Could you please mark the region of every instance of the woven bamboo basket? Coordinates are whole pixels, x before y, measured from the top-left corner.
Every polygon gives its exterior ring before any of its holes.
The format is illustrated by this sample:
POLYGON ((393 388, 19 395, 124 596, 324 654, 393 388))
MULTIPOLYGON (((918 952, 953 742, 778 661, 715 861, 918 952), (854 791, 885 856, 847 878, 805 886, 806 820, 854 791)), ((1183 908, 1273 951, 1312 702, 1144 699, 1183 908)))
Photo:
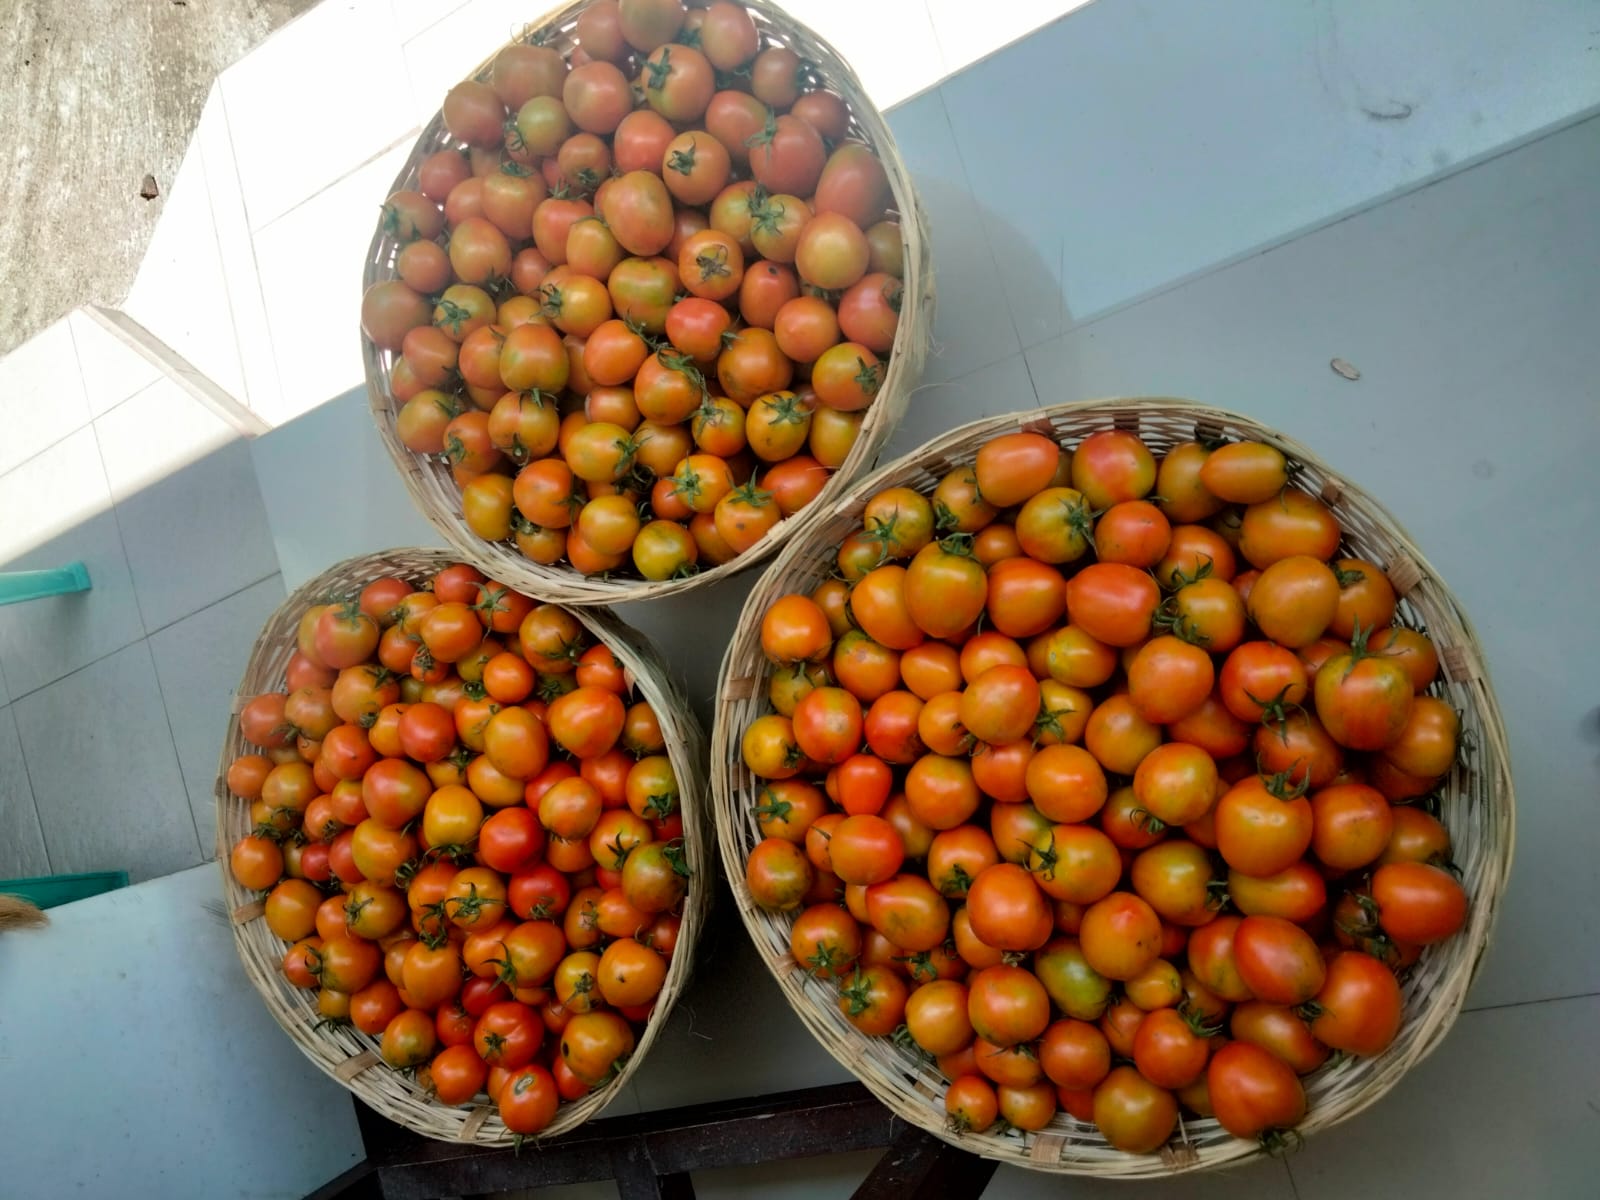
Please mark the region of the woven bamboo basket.
MULTIPOLYGON (((387 381, 396 355, 361 338, 369 405, 381 438, 418 509, 453 548, 496 578, 540 599, 572 605, 595 605, 656 598, 694 589, 747 568, 772 554, 815 514, 826 510, 858 476, 870 469, 905 412, 930 346, 935 296, 929 232, 911 178, 887 124, 851 68, 833 47, 770 0, 739 0, 749 9, 765 48, 776 45, 793 49, 808 65, 815 82, 842 96, 850 111, 848 138, 871 144, 883 164, 892 192, 891 213, 900 223, 904 245, 903 305, 885 379, 866 415, 855 446, 819 496, 801 512, 779 522, 759 542, 728 564, 678 579, 655 582, 640 579, 585 577, 567 565, 543 566, 524 557, 509 542, 489 543, 471 531, 462 516, 460 493, 443 458, 426 459, 403 446, 396 431, 397 404, 387 381)), ((576 46, 575 25, 590 0, 573 0, 528 26, 516 40, 539 43, 567 54, 576 46)), ((390 191, 416 188, 421 163, 436 151, 458 147, 437 113, 424 129, 390 191)), ((396 257, 402 245, 379 222, 364 264, 363 288, 396 277, 396 257)), ((487 79, 493 55, 471 72, 471 79, 487 79)))
MULTIPOLYGON (((279 969, 286 945, 267 928, 262 901, 235 881, 227 865, 230 846, 251 831, 247 804, 228 793, 226 771, 235 756, 253 751, 242 739, 237 712, 255 694, 284 688, 285 667, 296 646, 297 623, 306 608, 331 596, 350 594, 379 576, 390 575, 419 582, 459 557, 444 550, 405 548, 345 560, 302 585, 275 612, 256 641, 235 696, 234 711, 222 749, 216 783, 218 856, 236 948, 246 973, 270 1012, 309 1060, 381 1114, 415 1132, 441 1141, 510 1145, 513 1139, 489 1102, 451 1108, 432 1099, 412 1077, 387 1068, 377 1053, 377 1040, 350 1027, 320 1026, 314 991, 293 987, 279 969)), ((711 894, 706 795, 704 734, 658 652, 642 635, 604 611, 574 610, 575 617, 595 636, 614 650, 635 690, 657 713, 681 792, 686 860, 692 873, 678 942, 653 1014, 625 1067, 605 1086, 575 1102, 563 1104, 553 1122, 538 1137, 551 1137, 574 1129, 604 1108, 623 1089, 644 1058, 689 982, 695 944, 704 926, 711 894)))
POLYGON ((884 1038, 866 1038, 843 1019, 832 986, 811 978, 788 954, 789 918, 755 907, 744 881, 743 860, 761 836, 752 811, 757 784, 742 762, 739 739, 746 724, 766 710, 767 672, 759 641, 762 612, 781 595, 808 592, 831 573, 837 544, 859 524, 865 501, 882 488, 906 485, 927 494, 948 470, 972 463, 980 447, 996 436, 1021 430, 1041 432, 1069 446, 1093 431, 1114 427, 1136 432, 1156 453, 1187 440, 1254 439, 1274 445, 1298 465, 1298 484, 1329 504, 1342 523, 1348 553, 1383 565, 1400 598, 1398 621, 1427 631, 1439 649, 1442 675, 1432 690, 1462 712, 1462 743, 1475 748, 1441 785, 1441 810, 1471 903, 1468 924, 1457 936, 1427 949, 1403 983, 1406 1019, 1394 1044, 1378 1057, 1331 1062, 1304 1080, 1310 1108, 1299 1130, 1310 1137, 1373 1104, 1442 1041, 1462 1006, 1494 924, 1514 853, 1514 804, 1506 736, 1476 636, 1463 610, 1403 529, 1373 498, 1341 478, 1308 448, 1241 415, 1169 398, 1137 398, 1059 405, 976 421, 937 438, 861 481, 783 551, 750 595, 722 665, 712 746, 715 817, 724 866, 746 927, 795 1011, 823 1046, 897 1114, 965 1149, 1010 1164, 1046 1172, 1138 1179, 1238 1164, 1262 1152, 1256 1143, 1230 1137, 1214 1119, 1184 1119, 1160 1154, 1135 1156, 1111 1149, 1094 1126, 1061 1113, 1040 1133, 954 1134, 946 1128, 942 1098, 946 1082, 936 1069, 884 1038))

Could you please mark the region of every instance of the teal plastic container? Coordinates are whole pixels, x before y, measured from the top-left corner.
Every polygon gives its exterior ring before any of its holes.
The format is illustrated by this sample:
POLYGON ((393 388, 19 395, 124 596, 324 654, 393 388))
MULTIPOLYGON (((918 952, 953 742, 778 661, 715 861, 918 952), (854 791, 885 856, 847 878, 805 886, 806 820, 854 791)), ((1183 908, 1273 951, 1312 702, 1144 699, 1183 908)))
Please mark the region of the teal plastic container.
POLYGON ((129 886, 129 877, 126 871, 105 871, 12 880, 0 880, 0 894, 18 895, 41 909, 48 909, 129 886))

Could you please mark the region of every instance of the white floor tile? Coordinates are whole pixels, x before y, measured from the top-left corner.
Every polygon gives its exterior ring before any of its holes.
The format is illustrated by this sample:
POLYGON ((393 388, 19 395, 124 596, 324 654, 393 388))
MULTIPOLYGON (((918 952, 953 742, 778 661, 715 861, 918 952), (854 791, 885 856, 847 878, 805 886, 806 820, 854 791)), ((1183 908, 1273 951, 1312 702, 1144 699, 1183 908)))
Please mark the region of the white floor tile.
POLYGON ((432 25, 444 20, 464 5, 467 0, 390 0, 394 28, 398 37, 404 41, 432 25))
POLYGON ((220 750, 227 730, 232 698, 252 648, 265 622, 286 596, 280 576, 274 575, 183 619, 150 636, 149 643, 202 851, 209 858, 215 853, 216 828, 214 788, 220 750))
POLYGON ((278 568, 264 506, 255 481, 248 441, 236 440, 147 487, 117 501, 116 513, 145 628, 153 632, 273 574, 278 568))
POLYGON ((979 6, 969 0, 924 0, 943 54, 946 71, 951 74, 1007 45, 1024 37, 1034 30, 1086 4, 1090 0, 1011 0, 979 6))
POLYGON ((141 640, 12 704, 53 869, 58 873, 124 869, 137 881, 167 874, 201 862, 200 850, 148 645, 141 640))
POLYGON ((1456 1200, 1460 1197, 1537 1197, 1541 1200, 1571 1200, 1592 1196, 1600 1166, 1600 1140, 1594 1136, 1596 1108, 1600 1108, 1600 1041, 1593 1034, 1600 1017, 1600 996, 1464 1014, 1441 1047, 1373 1106, 1334 1129, 1312 1138, 1289 1162, 1299 1200, 1333 1200, 1362 1195, 1404 1196, 1413 1200, 1456 1200))
POLYGON ((74 431, 0 475, 0 564, 12 561, 97 514, 109 510, 112 498, 98 454, 92 429, 85 427, 74 431))
POLYGON ((869 5, 857 0, 787 0, 783 7, 832 46, 855 71, 868 95, 880 110, 886 109, 939 82, 949 71, 924 0, 880 0, 869 5))
POLYGON ((80 309, 69 315, 68 321, 76 351, 91 416, 99 417, 161 376, 160 368, 151 358, 138 352, 85 310, 80 309))
POLYGON ((245 391, 237 398, 268 419, 282 407, 277 366, 259 280, 259 274, 237 162, 219 85, 213 84, 195 135, 205 174, 231 316, 233 320, 245 391))
POLYGON ((1243 1166, 1216 1171, 1184 1174, 1178 1177, 1134 1180, 1063 1177, 1041 1177, 1037 1172, 1002 1165, 983 1194, 986 1200, 1028 1200, 1058 1194, 1076 1200, 1296 1200, 1286 1163, 1270 1158, 1258 1158, 1243 1166))
POLYGON ((22 754, 13 711, 8 707, 0 707, 0 879, 15 879, 45 876, 52 873, 27 771, 22 754))
POLYGON ((198 141, 191 144, 164 202, 165 206, 134 284, 121 307, 129 315, 226 392, 240 399, 246 390, 206 174, 198 141))
POLYGON ((513 0, 470 0, 451 13, 449 19, 436 21, 406 37, 403 52, 411 88, 413 117, 418 125, 425 125, 438 112, 447 91, 539 17, 545 10, 513 0))
POLYGON ((1006 302, 1006 293, 984 230, 985 212, 968 180, 955 145, 941 90, 934 90, 917 97, 890 113, 889 123, 914 184, 928 226, 937 296, 932 346, 924 367, 924 383, 959 378, 1018 351, 1020 344, 1006 302))
POLYGON ((222 74, 220 84, 251 230, 260 229, 398 139, 414 122, 408 112, 409 91, 388 0, 327 0, 281 31, 222 74))
POLYGON ((1475 9, 1469 21, 1451 0, 1407 4, 1287 5, 1271 0, 1225 0, 1205 5, 1094 4, 951 80, 943 88, 966 169, 996 214, 991 233, 1024 346, 1209 268, 1296 235, 1539 133, 1600 105, 1600 73, 1594 70, 1592 6, 1542 2, 1537 20, 1522 5, 1475 9))
POLYGON ((248 443, 285 587, 292 590, 341 559, 392 547, 443 545, 443 540, 415 509, 393 464, 375 434, 363 389, 344 395, 248 443))
POLYGON ((410 137, 254 235, 263 298, 275 348, 283 400, 272 420, 275 425, 317 406, 364 380, 359 329, 362 261, 377 224, 379 208, 412 147, 410 137), (308 319, 308 304, 316 315, 308 319))
POLYGON ((68 318, 62 318, 0 359, 0 476, 7 473, 88 422, 90 413, 68 318))
POLYGON ((121 501, 235 439, 238 432, 173 380, 163 377, 95 420, 94 427, 113 500, 121 501))

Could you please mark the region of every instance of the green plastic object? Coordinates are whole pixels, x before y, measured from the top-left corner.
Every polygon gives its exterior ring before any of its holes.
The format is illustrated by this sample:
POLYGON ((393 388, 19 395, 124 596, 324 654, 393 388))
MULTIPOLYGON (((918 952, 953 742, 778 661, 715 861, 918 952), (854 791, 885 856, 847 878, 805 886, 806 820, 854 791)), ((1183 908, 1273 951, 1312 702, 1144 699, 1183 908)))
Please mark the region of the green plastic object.
POLYGON ((83 562, 75 561, 54 569, 6 573, 0 573, 0 606, 53 596, 90 590, 92 586, 87 568, 83 562))
POLYGON ((16 895, 28 900, 40 909, 46 909, 127 887, 130 881, 126 871, 103 871, 11 880, 0 880, 0 894, 16 895))

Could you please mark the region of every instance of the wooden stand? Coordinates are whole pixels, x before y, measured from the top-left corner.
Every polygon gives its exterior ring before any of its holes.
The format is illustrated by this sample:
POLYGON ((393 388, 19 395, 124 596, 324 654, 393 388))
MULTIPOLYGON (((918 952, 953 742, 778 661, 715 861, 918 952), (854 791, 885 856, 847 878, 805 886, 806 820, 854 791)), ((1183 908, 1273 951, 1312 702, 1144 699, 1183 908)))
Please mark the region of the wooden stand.
POLYGON ((998 1164, 964 1152, 892 1115, 860 1084, 848 1083, 772 1095, 592 1121, 565 1137, 525 1144, 520 1152, 445 1143, 416 1136, 354 1101, 368 1158, 312 1194, 307 1200, 421 1200, 425 1198, 494 1196, 515 1190, 614 1179, 621 1200, 693 1200, 690 1172, 886 1147, 886 1152, 854 1194, 857 1200, 975 1200, 986 1187, 998 1164))

